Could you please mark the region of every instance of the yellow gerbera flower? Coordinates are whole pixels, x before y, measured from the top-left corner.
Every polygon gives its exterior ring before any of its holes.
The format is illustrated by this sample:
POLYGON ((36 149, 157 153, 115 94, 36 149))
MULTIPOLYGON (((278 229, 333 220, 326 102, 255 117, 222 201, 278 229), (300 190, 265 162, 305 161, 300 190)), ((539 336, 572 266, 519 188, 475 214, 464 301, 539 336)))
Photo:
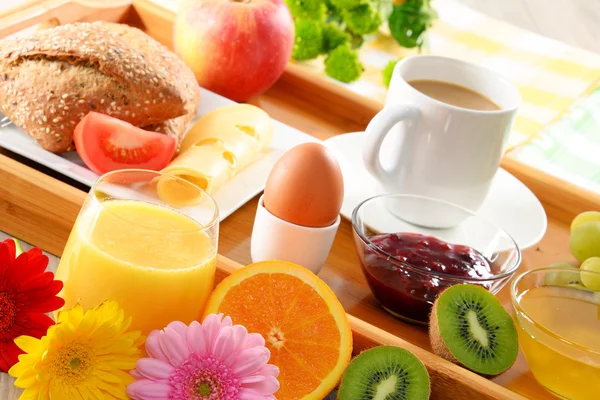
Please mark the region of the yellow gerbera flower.
POLYGON ((96 308, 86 311, 79 304, 70 310, 59 312, 57 324, 50 327, 46 335, 40 339, 24 336, 15 339, 15 343, 26 353, 19 356, 19 362, 9 370, 9 375, 16 377, 15 386, 26 389, 19 399, 25 400, 64 399, 128 399, 125 387, 135 379, 127 372, 135 368, 137 360, 142 356, 141 347, 144 341, 139 331, 127 332, 131 322, 131 318, 124 319, 124 314, 116 302, 106 302, 96 308))

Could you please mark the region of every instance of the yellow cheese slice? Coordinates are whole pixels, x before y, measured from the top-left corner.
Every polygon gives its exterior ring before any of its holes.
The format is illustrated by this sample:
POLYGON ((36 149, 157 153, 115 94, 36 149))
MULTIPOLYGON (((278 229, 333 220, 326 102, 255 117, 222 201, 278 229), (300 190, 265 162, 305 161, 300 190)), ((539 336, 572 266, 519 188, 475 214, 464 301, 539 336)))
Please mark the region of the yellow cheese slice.
POLYGON ((267 148, 273 138, 273 122, 267 113, 259 108, 248 104, 237 104, 220 108, 209 113, 200 118, 186 134, 181 146, 180 154, 193 147, 218 145, 223 147, 234 155, 234 169, 239 171, 247 166, 257 158, 259 152, 267 148))
MULTIPOLYGON (((190 182, 212 194, 240 171, 257 159, 260 152, 264 150, 269 146, 273 136, 273 123, 268 114, 259 108, 248 104, 237 104, 217 109, 201 117, 187 133, 181 145, 179 154, 162 172, 167 175, 180 177, 190 182)), ((174 179, 161 179, 157 187, 159 197, 171 204, 191 204, 199 199, 190 197, 197 196, 197 192, 182 190, 174 179)))
MULTIPOLYGON (((210 194, 213 193, 225 183, 234 175, 233 160, 233 154, 226 150, 222 146, 204 146, 192 147, 181 153, 162 171, 164 174, 176 176, 186 180, 196 185, 210 194)), ((159 186, 158 190, 165 190, 168 188, 159 186)), ((167 193, 165 195, 161 197, 168 197, 167 193)))

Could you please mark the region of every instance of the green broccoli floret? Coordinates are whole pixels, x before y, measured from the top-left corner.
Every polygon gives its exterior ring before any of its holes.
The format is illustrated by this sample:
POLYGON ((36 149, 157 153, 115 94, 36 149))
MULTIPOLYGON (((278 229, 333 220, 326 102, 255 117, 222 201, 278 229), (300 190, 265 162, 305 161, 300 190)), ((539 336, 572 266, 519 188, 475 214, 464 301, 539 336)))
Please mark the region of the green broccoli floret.
POLYGON ((358 53, 347 44, 343 44, 331 51, 325 59, 325 73, 332 78, 345 83, 349 83, 357 80, 362 75, 364 68, 359 59, 358 53))
POLYGON ((355 34, 351 32, 350 31, 350 35, 351 37, 350 42, 351 48, 356 49, 357 49, 361 48, 364 43, 364 36, 355 34))
POLYGON ((386 88, 390 88, 389 87, 394 69, 396 65, 400 60, 400 59, 396 60, 393 60, 389 62, 388 63, 382 71, 382 74, 383 82, 386 88))
POLYGON ((334 12, 336 9, 336 8, 332 2, 336 0, 324 0, 324 2, 328 11, 330 12, 334 12))
POLYGON ((376 31, 382 23, 382 18, 377 8, 370 2, 362 4, 357 7, 349 9, 342 9, 342 15, 343 19, 348 29, 352 32, 359 35, 365 35, 376 31))
POLYGON ((362 4, 363 4, 369 1, 370 0, 329 0, 331 4, 334 7, 341 10, 355 8, 362 4))
POLYGON ((424 34, 437 18, 437 12, 430 7, 429 0, 407 0, 395 6, 388 20, 388 25, 392 36, 402 47, 409 48, 417 47, 421 48, 425 40, 424 34))
POLYGON ((332 50, 345 43, 349 42, 350 36, 345 32, 337 25, 333 23, 329 23, 324 26, 323 31, 323 52, 328 53, 332 50))
POLYGON ((302 19, 325 20, 327 12, 327 8, 325 4, 324 0, 285 0, 286 3, 294 19, 302 19))
POLYGON ((292 52, 292 58, 299 61, 313 59, 317 57, 321 54, 323 47, 323 25, 320 21, 299 19, 295 21, 295 35, 294 44, 292 52))

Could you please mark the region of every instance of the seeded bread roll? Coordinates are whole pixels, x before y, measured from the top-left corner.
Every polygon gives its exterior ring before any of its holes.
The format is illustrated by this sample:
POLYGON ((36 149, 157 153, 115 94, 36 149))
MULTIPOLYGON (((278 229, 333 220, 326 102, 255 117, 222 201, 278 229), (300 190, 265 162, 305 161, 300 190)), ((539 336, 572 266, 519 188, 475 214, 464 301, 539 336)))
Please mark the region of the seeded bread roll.
POLYGON ((162 45, 138 29, 133 29, 125 24, 107 24, 106 26, 111 30, 127 41, 133 44, 144 53, 151 54, 161 53, 167 58, 169 73, 172 76, 180 77, 180 84, 183 90, 182 94, 184 97, 184 105, 186 112, 183 116, 172 119, 156 124, 143 127, 145 129, 163 133, 176 138, 178 142, 178 149, 183 138, 182 135, 185 131, 186 127, 194 116, 199 102, 199 92, 197 83, 193 73, 176 55, 169 51, 161 52, 162 45))
POLYGON ((198 88, 193 73, 172 53, 163 46, 139 30, 125 25, 102 22, 76 23, 38 31, 27 37, 6 39, 0 42, 0 111, 37 141, 44 149, 57 153, 73 149, 72 137, 74 126, 91 110, 107 114, 141 127, 148 127, 168 134, 181 140, 182 134, 198 102, 198 88))

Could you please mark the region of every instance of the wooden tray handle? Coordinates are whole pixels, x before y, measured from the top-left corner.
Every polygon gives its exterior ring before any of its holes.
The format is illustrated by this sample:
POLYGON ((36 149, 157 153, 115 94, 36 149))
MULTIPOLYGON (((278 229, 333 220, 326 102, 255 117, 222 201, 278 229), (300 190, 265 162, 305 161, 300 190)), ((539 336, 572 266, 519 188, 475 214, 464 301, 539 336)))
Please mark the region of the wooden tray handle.
POLYGON ((0 39, 19 32, 37 25, 40 29, 78 21, 93 21, 97 20, 124 21, 127 17, 131 8, 131 0, 31 0, 12 8, 0 12, 0 39))

